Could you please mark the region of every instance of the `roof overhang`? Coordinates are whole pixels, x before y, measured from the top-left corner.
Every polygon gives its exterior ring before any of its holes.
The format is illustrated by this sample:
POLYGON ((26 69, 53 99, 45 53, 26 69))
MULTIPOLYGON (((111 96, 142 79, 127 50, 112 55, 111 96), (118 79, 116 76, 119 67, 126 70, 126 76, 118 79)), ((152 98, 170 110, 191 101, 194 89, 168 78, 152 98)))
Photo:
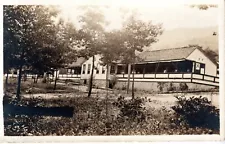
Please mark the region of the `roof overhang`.
MULTIPOLYGON (((174 62, 187 61, 185 60, 190 61, 192 61, 184 58, 183 59, 179 59, 167 60, 151 61, 149 61, 137 62, 134 64, 143 64, 152 63, 156 63, 169 62, 174 62)), ((117 65, 123 65, 126 63, 117 63, 117 65)))
POLYGON ((135 64, 141 64, 152 63, 156 63, 169 62, 175 62, 184 61, 187 59, 175 59, 173 60, 164 60, 154 61, 150 61, 138 62, 135 64))

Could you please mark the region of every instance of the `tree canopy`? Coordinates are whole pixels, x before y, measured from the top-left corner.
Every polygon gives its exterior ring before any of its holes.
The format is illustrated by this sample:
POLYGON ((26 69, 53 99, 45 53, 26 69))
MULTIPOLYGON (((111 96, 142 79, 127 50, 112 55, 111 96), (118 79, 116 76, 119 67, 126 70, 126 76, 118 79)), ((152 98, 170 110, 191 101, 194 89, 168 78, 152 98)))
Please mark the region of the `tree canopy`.
POLYGON ((4 71, 8 73, 9 69, 14 68, 19 70, 19 74, 17 88, 17 98, 19 98, 20 92, 20 87, 23 70, 30 70, 34 73, 41 73, 54 70, 62 67, 70 61, 72 61, 76 54, 76 50, 71 49, 73 42, 70 40, 74 39, 76 31, 72 25, 66 25, 61 19, 57 24, 56 21, 59 12, 56 7, 43 6, 37 5, 8 5, 3 7, 4 21, 4 66, 5 70, 4 71))
POLYGON ((135 59, 135 52, 142 52, 144 47, 150 47, 151 45, 152 44, 158 41, 157 37, 162 34, 163 31, 162 26, 161 24, 153 24, 151 21, 147 22, 142 21, 137 18, 137 13, 136 15, 135 13, 131 15, 124 21, 122 29, 124 44, 125 48, 123 57, 123 61, 126 63, 133 63, 135 59))
POLYGON ((65 25, 63 21, 60 21, 56 24, 55 20, 59 11, 53 7, 26 5, 22 5, 18 6, 4 6, 4 49, 5 63, 13 63, 13 65, 6 64, 10 67, 18 68, 19 64, 25 66, 29 69, 42 72, 47 71, 52 68, 57 69, 55 68, 61 67, 69 60, 67 55, 71 54, 71 50, 70 43, 67 42, 71 39, 68 37, 74 37, 73 33, 76 33, 75 28, 70 25, 65 25))

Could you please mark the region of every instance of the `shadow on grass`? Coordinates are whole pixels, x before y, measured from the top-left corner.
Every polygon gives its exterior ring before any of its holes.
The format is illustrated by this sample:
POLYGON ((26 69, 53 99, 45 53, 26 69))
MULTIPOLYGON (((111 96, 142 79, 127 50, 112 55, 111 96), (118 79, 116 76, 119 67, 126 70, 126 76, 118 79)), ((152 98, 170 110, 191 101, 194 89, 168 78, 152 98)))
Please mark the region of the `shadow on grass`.
POLYGON ((64 117, 73 117, 74 109, 73 107, 41 107, 23 106, 19 106, 11 104, 4 104, 3 107, 4 116, 11 115, 20 115, 37 116, 45 116, 64 117))

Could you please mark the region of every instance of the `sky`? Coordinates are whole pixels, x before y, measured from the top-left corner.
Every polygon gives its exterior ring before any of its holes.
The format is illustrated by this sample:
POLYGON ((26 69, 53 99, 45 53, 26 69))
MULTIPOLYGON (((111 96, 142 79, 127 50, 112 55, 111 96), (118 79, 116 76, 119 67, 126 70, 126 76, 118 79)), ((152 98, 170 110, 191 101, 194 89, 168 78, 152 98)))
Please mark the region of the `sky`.
MULTIPOLYGON (((207 10, 201 10, 194 8, 189 7, 189 5, 194 4, 218 4, 219 0, 172 0, 168 1, 164 0, 160 0, 154 1, 150 0, 146 1, 142 0, 136 1, 138 0, 125 0, 118 2, 113 3, 112 1, 105 1, 100 3, 100 1, 92 1, 92 3, 88 2, 86 4, 91 4, 103 6, 107 4, 108 8, 103 9, 103 12, 107 21, 109 21, 110 24, 107 29, 111 30, 112 29, 118 29, 121 27, 121 23, 123 19, 121 17, 121 13, 120 9, 132 10, 134 9, 140 14, 139 18, 146 21, 152 21, 153 24, 162 23, 165 30, 170 30, 178 28, 198 28, 213 27, 218 26, 219 8, 211 8, 207 10)), ((85 3, 76 3, 68 5, 60 5, 61 15, 64 19, 72 21, 77 26, 77 17, 79 13, 77 9, 77 5, 85 4, 85 3)))

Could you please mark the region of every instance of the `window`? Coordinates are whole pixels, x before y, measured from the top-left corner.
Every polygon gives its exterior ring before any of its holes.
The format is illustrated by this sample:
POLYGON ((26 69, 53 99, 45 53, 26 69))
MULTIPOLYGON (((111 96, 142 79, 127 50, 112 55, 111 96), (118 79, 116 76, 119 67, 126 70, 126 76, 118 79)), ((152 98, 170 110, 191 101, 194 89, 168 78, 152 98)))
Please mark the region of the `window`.
POLYGON ((112 65, 110 71, 111 74, 115 73, 115 65, 112 65))
POLYGON ((105 74, 105 67, 102 67, 102 74, 105 74))
POLYGON ((68 73, 71 73, 71 69, 68 69, 68 73))
POLYGON ((91 66, 91 64, 88 64, 88 69, 87 74, 90 74, 91 66))
POLYGON ((85 65, 84 63, 83 68, 82 74, 85 74, 86 68, 86 63, 85 65))
POLYGON ((200 70, 200 63, 196 63, 196 70, 200 70))
POLYGON ((97 66, 96 70, 96 74, 99 74, 99 68, 97 66))
POLYGON ((97 64, 95 68, 96 72, 96 74, 99 74, 99 64, 97 64))

